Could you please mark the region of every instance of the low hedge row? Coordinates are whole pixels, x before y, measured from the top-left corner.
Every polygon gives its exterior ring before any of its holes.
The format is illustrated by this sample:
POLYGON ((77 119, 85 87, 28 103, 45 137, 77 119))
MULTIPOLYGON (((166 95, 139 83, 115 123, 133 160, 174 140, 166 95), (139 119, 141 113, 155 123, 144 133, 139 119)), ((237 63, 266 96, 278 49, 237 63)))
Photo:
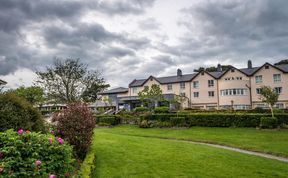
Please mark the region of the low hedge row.
POLYGON ((109 126, 116 125, 120 123, 120 118, 116 115, 99 115, 97 116, 96 117, 96 124, 100 126, 109 126))
MULTIPOLYGON (((198 113, 196 114, 157 114, 145 115, 141 116, 141 121, 145 120, 153 122, 163 122, 167 123, 168 122, 173 126, 185 126, 189 127, 194 126, 217 127, 256 127, 260 125, 261 118, 264 117, 270 117, 270 114, 243 114, 235 113, 237 114, 231 113, 198 113)), ((278 124, 288 124, 288 114, 275 114, 275 117, 278 118, 278 124)))

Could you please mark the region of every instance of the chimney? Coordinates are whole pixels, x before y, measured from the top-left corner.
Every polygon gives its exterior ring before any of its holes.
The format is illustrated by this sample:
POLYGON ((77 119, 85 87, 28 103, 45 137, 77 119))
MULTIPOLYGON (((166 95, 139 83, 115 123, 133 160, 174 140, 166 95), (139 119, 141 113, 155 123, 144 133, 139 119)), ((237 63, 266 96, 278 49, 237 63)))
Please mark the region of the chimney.
POLYGON ((248 60, 248 65, 247 63, 248 67, 247 65, 248 69, 252 69, 252 61, 250 60, 248 60))
POLYGON ((217 72, 221 72, 222 71, 222 67, 221 64, 218 64, 217 67, 217 72))
POLYGON ((178 77, 182 76, 182 71, 179 69, 177 69, 177 75, 178 77))

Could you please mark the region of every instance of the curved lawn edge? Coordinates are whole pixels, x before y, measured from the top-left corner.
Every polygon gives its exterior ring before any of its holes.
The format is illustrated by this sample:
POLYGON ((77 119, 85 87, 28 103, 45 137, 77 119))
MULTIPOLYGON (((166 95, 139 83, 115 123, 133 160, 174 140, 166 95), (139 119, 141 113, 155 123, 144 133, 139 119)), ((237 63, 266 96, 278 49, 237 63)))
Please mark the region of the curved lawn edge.
POLYGON ((231 144, 221 143, 214 141, 201 140, 193 139, 175 138, 171 137, 155 136, 148 135, 130 134, 117 133, 112 133, 110 134, 121 135, 149 138, 161 139, 166 140, 170 140, 186 142, 190 143, 199 144, 215 147, 233 151, 249 154, 248 151, 252 155, 273 159, 281 161, 288 162, 288 156, 278 153, 260 150, 255 149, 253 148, 245 147, 241 147, 237 145, 231 144))

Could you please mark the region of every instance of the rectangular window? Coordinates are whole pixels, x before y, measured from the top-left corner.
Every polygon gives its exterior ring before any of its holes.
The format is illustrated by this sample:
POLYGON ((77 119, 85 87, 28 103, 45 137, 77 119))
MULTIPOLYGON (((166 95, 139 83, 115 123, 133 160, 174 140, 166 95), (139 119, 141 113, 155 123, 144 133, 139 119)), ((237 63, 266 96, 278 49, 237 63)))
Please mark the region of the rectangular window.
POLYGON ((257 94, 261 94, 262 89, 260 88, 256 88, 256 92, 257 94))
POLYGON ((180 95, 180 96, 185 97, 186 96, 185 92, 181 92, 180 95))
POLYGON ((194 92, 193 95, 194 93, 194 98, 198 98, 199 96, 199 92, 194 92))
POLYGON ((208 96, 210 97, 214 97, 214 91, 208 91, 208 96))
POLYGON ((180 85, 180 89, 185 89, 185 82, 181 82, 180 85))
POLYGON ((172 91, 172 84, 167 84, 167 89, 168 91, 172 91))
POLYGON ((214 85, 214 80, 208 80, 208 87, 213 87, 214 85))
POLYGON ((274 90, 277 94, 281 94, 282 92, 282 87, 275 87, 274 90))
POLYGON ((199 88, 199 81, 193 81, 193 88, 199 88))
POLYGON ((262 75, 257 75, 259 76, 255 76, 255 80, 256 84, 262 83, 262 75))
POLYGON ((247 89, 243 89, 239 88, 240 89, 229 89, 221 90, 220 92, 222 97, 223 96, 241 96, 246 95, 248 94, 248 90, 247 89))
POLYGON ((136 94, 138 90, 138 88, 137 87, 133 87, 132 90, 133 94, 136 94))
POLYGON ((273 74, 273 78, 274 82, 281 82, 281 74, 273 74))

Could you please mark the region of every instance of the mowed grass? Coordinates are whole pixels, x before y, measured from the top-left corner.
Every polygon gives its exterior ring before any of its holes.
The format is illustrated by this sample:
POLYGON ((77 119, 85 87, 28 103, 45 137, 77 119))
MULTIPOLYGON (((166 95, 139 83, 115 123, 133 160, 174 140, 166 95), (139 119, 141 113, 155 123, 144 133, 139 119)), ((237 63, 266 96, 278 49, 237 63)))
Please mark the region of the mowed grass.
POLYGON ((96 159, 94 177, 108 177, 131 178, 154 178, 195 177, 199 177, 203 178, 208 177, 227 177, 231 178, 240 177, 287 177, 288 169, 288 164, 283 162, 239 153, 235 152, 202 145, 197 145, 189 143, 163 139, 122 135, 123 129, 138 129, 129 127, 115 127, 117 128, 95 129, 92 147, 90 151, 96 155, 96 159), (121 130, 120 135, 116 132, 121 130))
POLYGON ((156 137, 165 138, 180 139, 194 141, 198 141, 205 142, 214 143, 236 147, 251 150, 279 155, 286 157, 288 157, 288 130, 258 130, 254 128, 230 128, 194 127, 187 129, 183 129, 167 128, 163 129, 157 128, 142 129, 136 126, 128 125, 123 125, 112 128, 114 129, 103 129, 107 133, 111 133, 128 135, 141 136, 156 137))

